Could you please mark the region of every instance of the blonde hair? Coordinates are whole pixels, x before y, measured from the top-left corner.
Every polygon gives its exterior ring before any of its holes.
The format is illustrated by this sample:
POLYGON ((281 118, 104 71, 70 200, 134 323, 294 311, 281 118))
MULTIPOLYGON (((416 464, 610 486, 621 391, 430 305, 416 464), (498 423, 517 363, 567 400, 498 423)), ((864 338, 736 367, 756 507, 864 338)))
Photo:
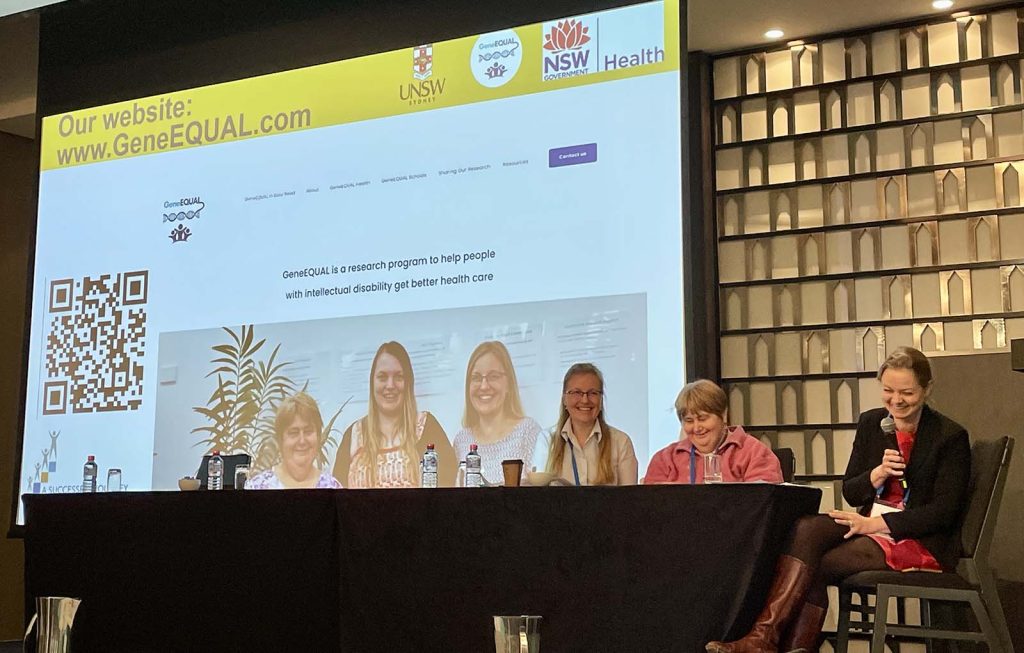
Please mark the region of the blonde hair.
POLYGON ((722 388, 713 382, 705 379, 700 379, 684 386, 679 393, 675 402, 675 408, 678 419, 682 421, 686 414, 704 412, 717 415, 725 420, 728 407, 728 400, 726 394, 722 388))
POLYGON ((465 382, 464 413, 461 425, 466 428, 474 428, 480 424, 480 415, 471 403, 471 382, 472 370, 477 361, 487 354, 492 354, 497 358, 507 378, 507 390, 502 409, 503 414, 507 417, 522 419, 524 415, 521 402, 516 375, 509 352, 503 343, 499 341, 486 341, 479 344, 472 353, 467 364, 465 382))
POLYGON ((386 353, 398 360, 403 372, 404 382, 398 427, 399 447, 406 455, 406 476, 419 485, 419 455, 417 449, 417 422, 418 414, 414 386, 414 374, 408 352, 400 343, 393 341, 382 343, 374 357, 370 368, 369 389, 369 403, 367 414, 363 419, 362 442, 353 462, 353 466, 358 462, 366 469, 369 476, 369 487, 376 487, 378 480, 378 469, 377 460, 380 449, 380 440, 384 434, 380 432, 380 413, 374 390, 374 377, 377 364, 382 355, 386 353))
MULTIPOLYGON (((599 455, 598 474, 594 484, 599 485, 613 484, 615 480, 611 458, 612 454, 612 440, 610 429, 605 420, 605 407, 603 393, 601 408, 597 416, 597 422, 600 427, 602 435, 599 445, 599 455)), ((560 404, 559 417, 556 429, 560 429, 569 419, 569 414, 564 401, 564 397, 569 381, 576 375, 591 374, 597 377, 602 394, 605 386, 603 376, 599 369, 591 363, 578 363, 571 366, 567 371, 563 379, 562 391, 563 399, 560 404)), ((566 446, 566 440, 561 437, 560 433, 556 432, 551 439, 547 467, 547 471, 559 474, 562 468, 566 446)))
POLYGON ((933 377, 930 363, 925 355, 920 351, 911 347, 902 346, 895 349, 885 360, 878 369, 877 379, 880 381, 884 372, 888 369, 908 369, 912 371, 918 384, 923 388, 929 387, 933 381, 933 377))

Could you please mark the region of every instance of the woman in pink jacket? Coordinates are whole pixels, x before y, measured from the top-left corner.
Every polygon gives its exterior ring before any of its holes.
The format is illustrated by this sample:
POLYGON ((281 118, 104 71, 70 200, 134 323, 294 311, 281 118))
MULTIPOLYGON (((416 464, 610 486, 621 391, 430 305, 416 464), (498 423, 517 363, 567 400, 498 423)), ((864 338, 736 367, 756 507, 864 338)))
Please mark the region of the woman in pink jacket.
POLYGON ((783 479, 780 463, 769 447, 745 432, 741 426, 727 427, 727 398, 723 389, 709 380, 699 380, 685 386, 680 392, 675 403, 676 412, 682 425, 681 440, 662 449, 653 456, 644 479, 645 484, 664 483, 703 484, 704 472, 704 454, 717 453, 720 457, 723 482, 742 482, 757 481, 780 483, 783 479))

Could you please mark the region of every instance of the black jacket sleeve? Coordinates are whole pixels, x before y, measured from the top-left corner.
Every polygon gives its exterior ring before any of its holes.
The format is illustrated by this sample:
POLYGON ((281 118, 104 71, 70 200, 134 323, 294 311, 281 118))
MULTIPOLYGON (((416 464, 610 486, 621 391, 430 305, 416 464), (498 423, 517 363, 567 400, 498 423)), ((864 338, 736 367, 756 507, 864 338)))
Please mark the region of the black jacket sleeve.
POLYGON ((969 439, 966 430, 952 422, 959 429, 953 433, 944 435, 937 458, 937 466, 934 471, 932 491, 928 501, 919 505, 914 494, 914 478, 908 475, 908 481, 911 492, 907 509, 901 512, 888 513, 883 516, 894 539, 921 538, 936 532, 955 530, 955 526, 966 503, 971 469, 971 455, 969 439))
MULTIPOLYGON (((887 414, 883 408, 863 412, 859 419, 853 447, 843 482, 843 497, 851 506, 862 507, 871 503, 875 497, 876 489, 871 483, 870 477, 871 471, 881 463, 881 453, 878 448, 882 434, 879 421, 887 414)), ((883 443, 881 451, 885 451, 883 443)))

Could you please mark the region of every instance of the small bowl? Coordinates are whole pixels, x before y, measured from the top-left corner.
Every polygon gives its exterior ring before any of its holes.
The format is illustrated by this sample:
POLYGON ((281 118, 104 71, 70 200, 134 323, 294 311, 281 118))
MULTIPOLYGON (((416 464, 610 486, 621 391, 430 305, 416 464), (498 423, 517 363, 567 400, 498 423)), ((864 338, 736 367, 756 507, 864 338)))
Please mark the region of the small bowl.
POLYGON ((554 480, 556 475, 552 472, 540 471, 532 471, 527 474, 527 478, 531 486, 547 486, 554 480))
POLYGON ((181 491, 194 491, 199 489, 201 485, 199 478, 185 477, 178 480, 178 486, 181 491))

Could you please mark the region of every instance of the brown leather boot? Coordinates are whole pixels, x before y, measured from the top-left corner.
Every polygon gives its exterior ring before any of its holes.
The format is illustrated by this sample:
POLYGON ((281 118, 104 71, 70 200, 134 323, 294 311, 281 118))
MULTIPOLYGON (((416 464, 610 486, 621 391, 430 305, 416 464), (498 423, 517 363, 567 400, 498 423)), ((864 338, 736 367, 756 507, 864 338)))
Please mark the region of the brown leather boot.
POLYGON ((792 556, 782 555, 778 562, 773 583, 763 608, 750 632, 742 639, 732 642, 711 642, 706 645, 706 650, 710 653, 776 653, 785 628, 800 607, 811 581, 811 573, 804 562, 792 556))
POLYGON ((827 608, 814 605, 805 601, 801 610, 789 627, 780 647, 780 651, 790 652, 803 651, 810 653, 819 651, 822 627, 827 613, 827 608))

